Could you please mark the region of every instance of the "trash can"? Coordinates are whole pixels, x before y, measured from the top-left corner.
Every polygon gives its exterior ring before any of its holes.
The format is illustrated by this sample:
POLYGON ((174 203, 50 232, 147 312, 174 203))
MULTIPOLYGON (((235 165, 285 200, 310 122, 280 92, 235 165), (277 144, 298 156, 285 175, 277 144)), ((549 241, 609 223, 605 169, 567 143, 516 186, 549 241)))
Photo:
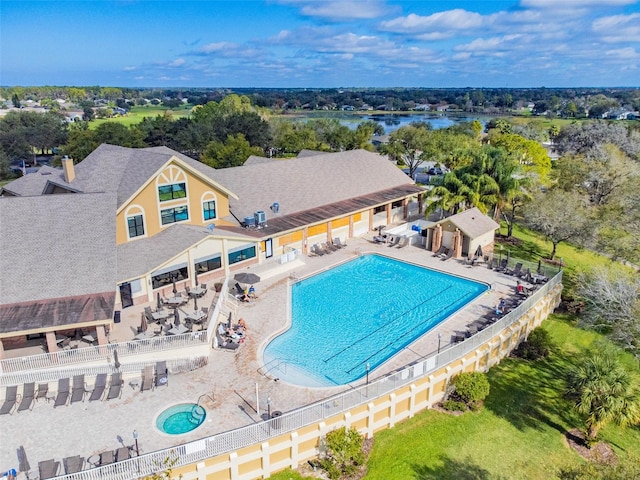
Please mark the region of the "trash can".
POLYGON ((272 423, 272 428, 277 429, 281 428, 281 421, 280 417, 282 416, 282 412, 280 411, 273 411, 270 418, 274 419, 272 423))
POLYGON ((114 314, 114 323, 120 323, 121 321, 121 311, 115 311, 114 314))

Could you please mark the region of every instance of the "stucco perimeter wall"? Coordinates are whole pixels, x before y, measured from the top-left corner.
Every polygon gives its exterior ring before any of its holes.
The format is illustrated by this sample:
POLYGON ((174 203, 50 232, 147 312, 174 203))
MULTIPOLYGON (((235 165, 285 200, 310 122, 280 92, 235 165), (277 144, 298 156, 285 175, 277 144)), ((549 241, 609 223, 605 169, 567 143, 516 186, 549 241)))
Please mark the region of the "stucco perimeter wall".
MULTIPOLYGON (((181 475, 183 480, 243 480, 267 478, 272 474, 288 467, 295 468, 320 454, 323 437, 330 431, 341 427, 354 428, 367 437, 371 437, 378 431, 390 428, 441 401, 450 380, 459 373, 477 371, 485 372, 498 363, 526 338, 531 331, 542 323, 559 304, 563 285, 558 283, 550 287, 546 293, 509 325, 496 332, 464 354, 455 356, 456 350, 461 344, 424 361, 413 365, 389 378, 360 388, 361 403, 343 411, 305 426, 277 435, 279 429, 287 430, 286 417, 265 422, 264 427, 269 429, 270 438, 238 450, 174 469, 175 476, 181 475), (388 382, 400 382, 409 378, 413 380, 389 392, 388 382), (385 389, 385 393, 376 393, 385 389)), ((311 408, 337 411, 341 404, 350 403, 345 397, 337 396, 311 408)), ((464 343, 472 341, 473 337, 464 343)))

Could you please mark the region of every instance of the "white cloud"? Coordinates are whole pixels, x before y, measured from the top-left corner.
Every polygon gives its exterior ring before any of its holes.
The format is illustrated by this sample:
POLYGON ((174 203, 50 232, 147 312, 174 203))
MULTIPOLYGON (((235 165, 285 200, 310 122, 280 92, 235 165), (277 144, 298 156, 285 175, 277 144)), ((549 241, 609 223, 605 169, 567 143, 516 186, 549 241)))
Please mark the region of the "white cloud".
POLYGON ((186 60, 182 58, 179 58, 175 60, 168 63, 167 64, 166 66, 171 68, 175 68, 184 66, 186 64, 186 60))
POLYGON ((609 57, 611 57, 623 60, 640 60, 640 54, 634 48, 630 47, 624 47, 626 48, 608 50, 604 53, 609 57))
POLYGON ((483 16, 477 13, 471 12, 461 9, 455 9, 441 12, 438 12, 428 16, 422 16, 414 14, 410 14, 405 17, 400 17, 392 20, 381 22, 381 29, 387 31, 402 33, 421 33, 428 32, 433 29, 440 31, 455 31, 478 28, 482 26, 483 22, 483 16))
POLYGON ((617 15, 599 18, 593 21, 592 26, 592 30, 602 36, 602 40, 608 43, 619 43, 640 42, 640 12, 628 15, 617 15))
POLYGON ((523 0, 519 3, 524 7, 548 9, 565 9, 585 7, 610 7, 618 5, 619 6, 627 5, 636 3, 637 0, 523 0))
POLYGON ((301 15, 313 17, 319 17, 335 21, 361 19, 369 19, 378 18, 390 12, 392 8, 385 4, 384 0, 325 0, 321 1, 307 0, 279 0, 279 3, 294 6, 300 8, 301 15))

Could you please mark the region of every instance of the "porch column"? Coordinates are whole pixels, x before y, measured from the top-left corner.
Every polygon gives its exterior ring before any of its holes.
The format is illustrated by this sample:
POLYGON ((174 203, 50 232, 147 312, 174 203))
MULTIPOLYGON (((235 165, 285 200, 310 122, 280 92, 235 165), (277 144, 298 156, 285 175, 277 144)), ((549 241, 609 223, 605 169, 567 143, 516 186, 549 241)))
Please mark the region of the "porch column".
POLYGON ((308 229, 306 226, 302 231, 302 254, 307 255, 308 251, 308 240, 307 242, 308 236, 308 229))
POLYGON ((327 223, 327 241, 331 243, 332 243, 332 223, 333 222, 329 221, 327 223))
POLYGON ((373 208, 369 210, 369 221, 368 230, 371 231, 373 230, 373 222, 374 214, 374 210, 373 208))
POLYGON ((49 353, 56 352, 59 350, 57 345, 56 336, 55 332, 46 332, 47 349, 49 353))
POLYGON ((385 207, 386 213, 386 223, 387 225, 391 224, 391 203, 387 203, 385 207))
MULTIPOLYGON (((0 339, 0 359, 3 359, 4 357, 4 350, 3 341, 4 340, 0 339)), ((1 369, 0 371, 1 373, 1 369)))
POLYGON ((406 197, 403 201, 403 219, 405 219, 405 221, 408 217, 408 211, 409 199, 407 198, 406 197))
POLYGON ((96 327, 96 331, 97 341, 98 345, 106 345, 108 342, 106 334, 105 326, 103 325, 97 325, 96 327))
POLYGON ((353 228, 353 215, 349 215, 349 225, 348 234, 348 238, 353 238, 353 233, 354 235, 353 228))
POLYGON ((421 193, 419 193, 417 198, 418 204, 418 213, 423 213, 423 194, 421 193))

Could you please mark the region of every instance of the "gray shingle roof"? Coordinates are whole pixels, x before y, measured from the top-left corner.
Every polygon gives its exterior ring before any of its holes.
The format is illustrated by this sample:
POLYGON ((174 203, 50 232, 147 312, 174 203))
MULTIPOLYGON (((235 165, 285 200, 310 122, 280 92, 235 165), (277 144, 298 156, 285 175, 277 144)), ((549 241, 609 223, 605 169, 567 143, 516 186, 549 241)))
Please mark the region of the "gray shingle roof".
POLYGON ((213 174, 214 180, 238 194, 239 200, 230 199, 230 208, 234 215, 241 220, 259 210, 265 211, 268 219, 275 217, 269 208, 275 201, 280 204, 280 216, 300 212, 402 186, 412 185, 414 182, 385 157, 363 150, 353 150, 342 152, 325 154, 215 170, 213 174))
POLYGON ((481 212, 478 208, 474 207, 440 221, 439 223, 450 221, 460 229, 463 233, 471 238, 476 238, 484 234, 495 230, 499 228, 499 224, 489 217, 481 212))
POLYGON ((119 281, 136 278, 148 273, 207 237, 209 233, 205 227, 185 225, 174 225, 151 237, 128 242, 117 247, 117 263, 118 267, 117 276, 119 281))
POLYGON ((116 199, 113 193, 69 194, 28 197, 0 197, 0 248, 3 253, 0 257, 0 304, 6 304, 114 291, 116 281, 115 252, 115 217, 116 199))

